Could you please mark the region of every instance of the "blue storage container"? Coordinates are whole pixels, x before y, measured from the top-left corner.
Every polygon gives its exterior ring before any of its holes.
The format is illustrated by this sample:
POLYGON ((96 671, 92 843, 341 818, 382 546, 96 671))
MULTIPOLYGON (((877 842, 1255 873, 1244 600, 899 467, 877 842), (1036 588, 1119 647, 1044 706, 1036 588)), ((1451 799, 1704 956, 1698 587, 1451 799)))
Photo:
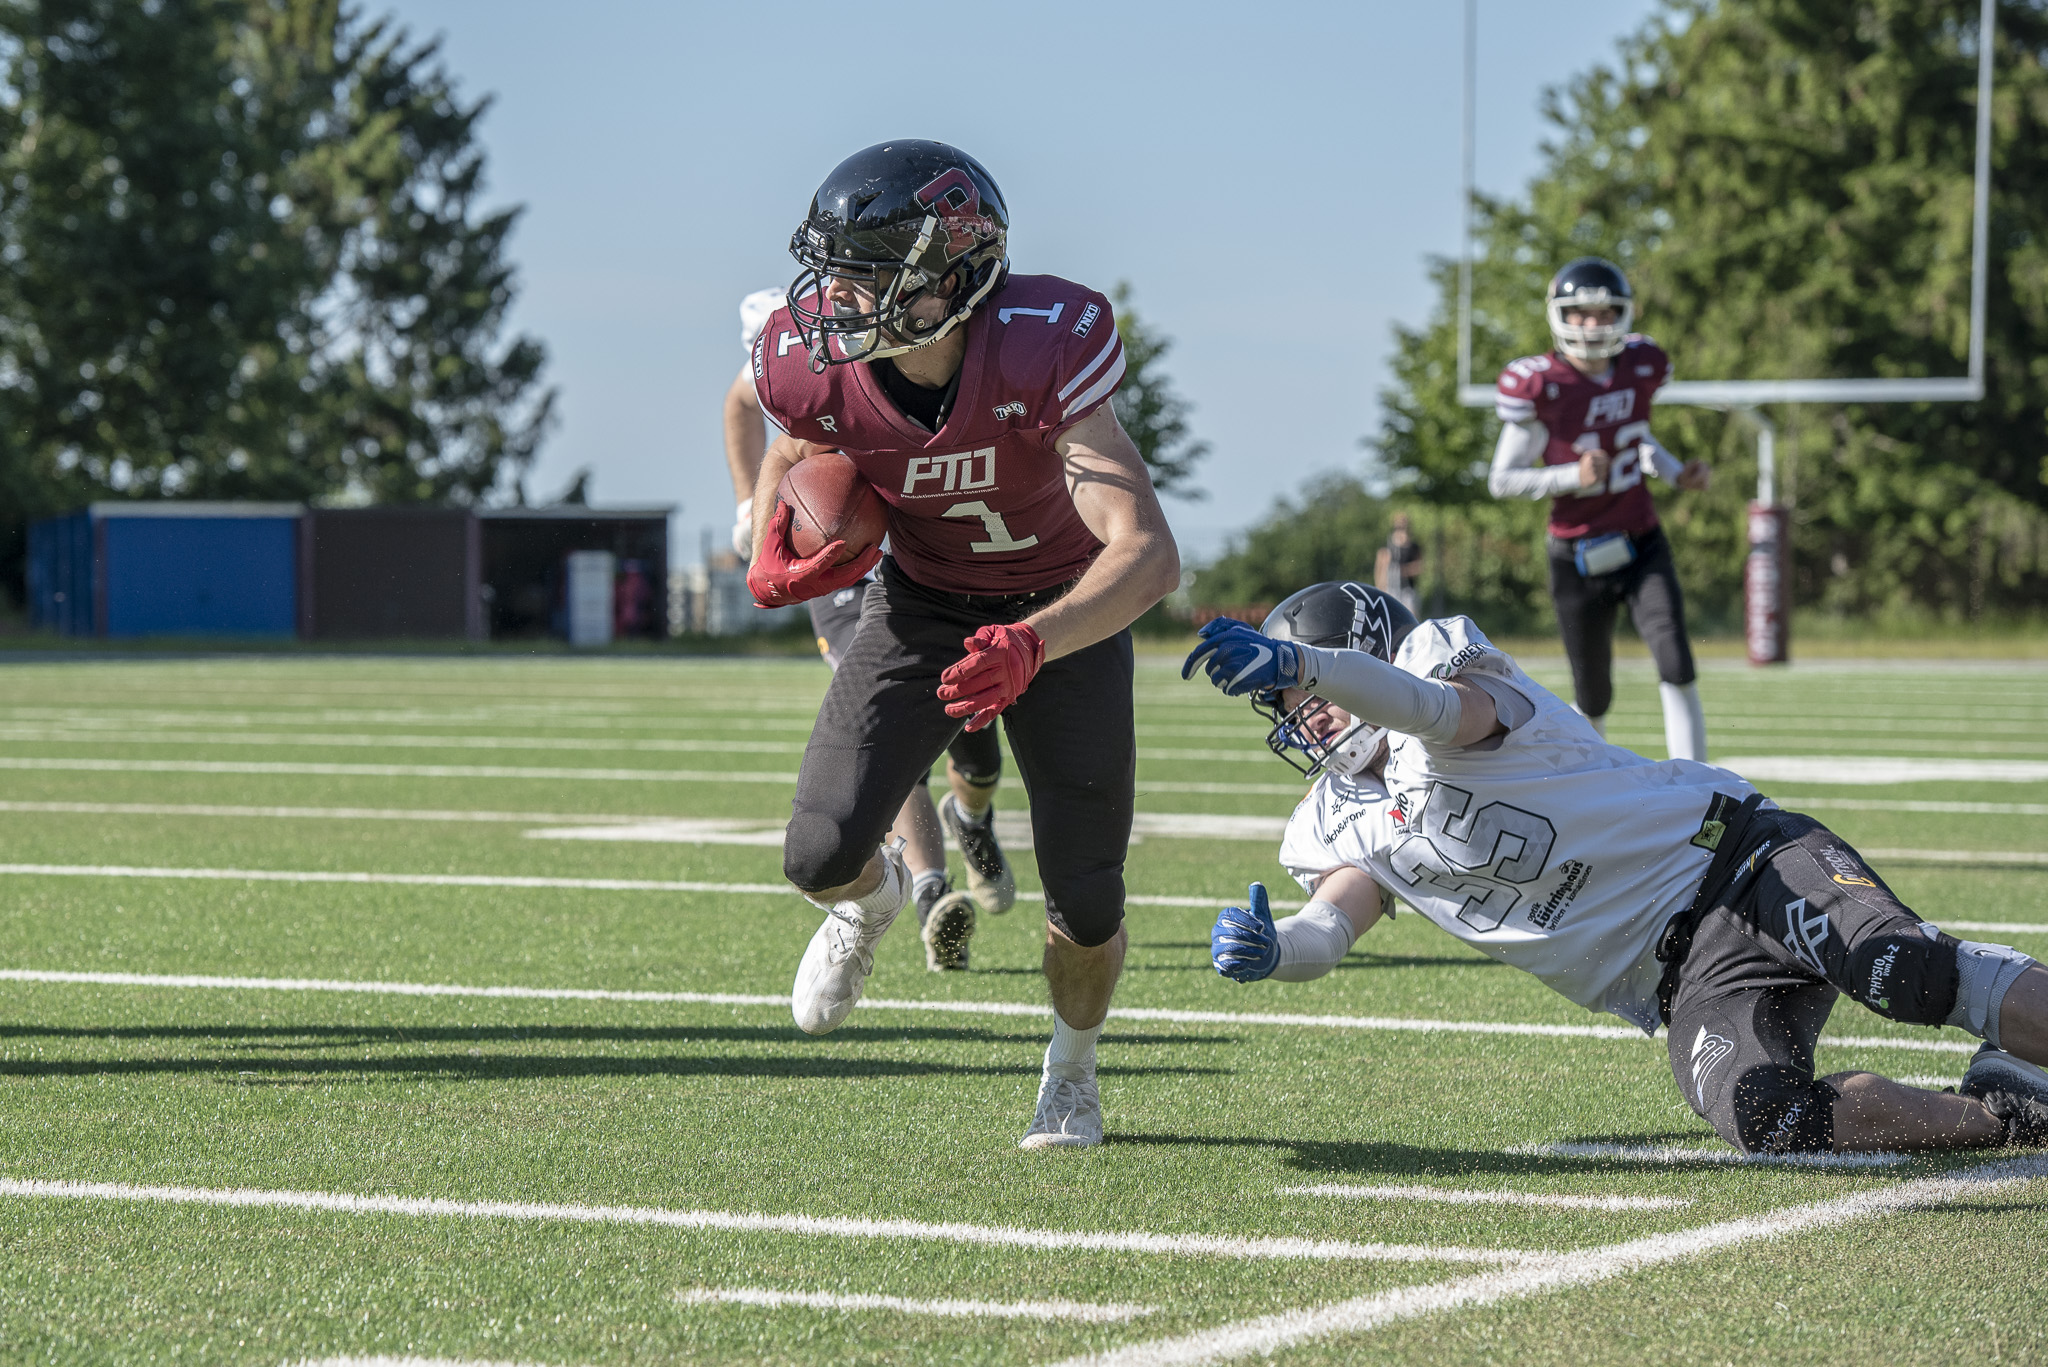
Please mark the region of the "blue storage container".
POLYGON ((160 635, 293 637, 298 631, 300 504, 139 502, 94 504, 83 513, 39 522, 31 530, 32 596, 37 622, 66 633, 125 638, 160 635))

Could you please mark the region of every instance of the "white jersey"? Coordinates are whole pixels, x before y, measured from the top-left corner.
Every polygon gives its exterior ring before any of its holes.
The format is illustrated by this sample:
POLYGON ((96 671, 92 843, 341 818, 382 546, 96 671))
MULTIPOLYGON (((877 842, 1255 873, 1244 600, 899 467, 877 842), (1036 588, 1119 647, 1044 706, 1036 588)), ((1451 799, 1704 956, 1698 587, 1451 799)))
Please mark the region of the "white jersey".
POLYGON ((1413 736, 1392 734, 1384 781, 1324 773, 1294 813, 1284 836, 1280 861, 1311 894, 1322 875, 1341 866, 1359 867, 1442 929, 1496 960, 1529 972, 1575 1003, 1614 1014, 1652 1032, 1658 1024, 1656 941, 1670 917, 1688 907, 1712 855, 1694 842, 1716 792, 1743 799, 1755 789, 1731 772, 1688 760, 1655 762, 1602 740, 1582 715, 1531 679, 1464 617, 1424 621, 1403 643, 1394 664, 1413 675, 1441 680, 1463 675, 1502 700, 1507 734, 1467 748, 1432 748, 1413 736))

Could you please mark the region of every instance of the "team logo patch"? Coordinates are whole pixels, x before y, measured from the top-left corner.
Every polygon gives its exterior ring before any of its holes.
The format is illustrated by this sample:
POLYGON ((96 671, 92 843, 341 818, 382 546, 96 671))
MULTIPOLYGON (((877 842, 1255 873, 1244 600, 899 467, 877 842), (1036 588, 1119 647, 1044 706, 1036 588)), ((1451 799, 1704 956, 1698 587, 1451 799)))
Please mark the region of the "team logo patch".
POLYGON ((1816 974, 1825 975, 1821 959, 1821 949, 1830 934, 1826 912, 1809 913, 1807 898, 1798 898, 1784 908, 1788 926, 1784 942, 1800 961, 1810 967, 1816 974))
POLYGON ((1085 308, 1072 330, 1074 336, 1086 338, 1100 314, 1099 306, 1090 302, 1085 308))
POLYGON ((818 425, 826 432, 836 434, 836 418, 829 415, 817 418, 818 425))
POLYGON ((993 222, 982 214, 978 191, 972 180, 964 170, 956 167, 948 170, 928 183, 917 192, 915 198, 941 220, 949 240, 952 254, 956 256, 971 250, 982 237, 992 232, 993 222))
POLYGON ((1012 417, 1021 418, 1026 416, 1028 410, 1021 401, 1012 401, 993 408, 993 414, 996 420, 1000 421, 1012 417))
POLYGON ((1598 427, 1626 420, 1631 416, 1637 392, 1631 388, 1616 391, 1594 397, 1588 405, 1585 422, 1587 428, 1598 427))
POLYGON ((985 489, 995 487, 994 458, 996 448, 992 446, 971 451, 939 455, 911 457, 907 462, 902 494, 906 496, 935 496, 967 490, 985 489), (918 485, 933 482, 938 488, 920 490, 918 485))
POLYGON ((1731 1040, 1709 1032, 1703 1025, 1693 1043, 1691 1054, 1691 1070, 1695 1099, 1702 1114, 1708 1108, 1704 1090, 1708 1080, 1717 1067, 1733 1053, 1735 1046, 1731 1040))

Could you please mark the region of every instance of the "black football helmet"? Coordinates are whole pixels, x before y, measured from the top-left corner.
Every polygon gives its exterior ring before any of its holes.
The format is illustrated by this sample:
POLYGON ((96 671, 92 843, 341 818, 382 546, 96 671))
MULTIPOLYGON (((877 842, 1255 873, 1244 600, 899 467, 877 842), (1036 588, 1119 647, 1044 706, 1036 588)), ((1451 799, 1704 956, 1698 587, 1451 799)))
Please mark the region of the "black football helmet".
MULTIPOLYGON (((1362 650, 1390 664, 1418 621, 1401 601, 1375 587, 1351 581, 1320 583, 1298 591, 1274 608, 1260 628, 1268 638, 1325 648, 1362 650)), ((1330 705, 1313 695, 1287 710, 1278 693, 1253 694, 1253 708, 1272 725, 1265 741, 1273 752, 1309 778, 1326 769, 1346 776, 1358 773, 1371 762, 1387 730, 1358 719, 1332 738, 1316 739, 1306 725, 1330 705)))
POLYGON ((816 192, 808 216, 792 237, 790 251, 803 268, 789 289, 789 310, 810 355, 812 369, 894 355, 937 341, 962 322, 997 285, 1007 265, 1007 211, 999 188, 979 162, 952 146, 931 140, 898 140, 861 150, 834 168, 816 192), (834 313, 825 290, 834 278, 858 282, 874 300, 870 312, 834 313), (910 307, 929 294, 948 299, 951 312, 934 323, 911 318, 910 307))
POLYGON ((1590 360, 1610 358, 1622 350, 1633 323, 1633 292, 1626 277, 1619 267, 1601 257, 1582 257, 1567 264, 1552 278, 1547 295, 1547 316, 1556 348, 1566 356, 1590 360), (1612 308, 1618 312, 1613 323, 1581 326, 1565 322, 1565 309, 1612 308))

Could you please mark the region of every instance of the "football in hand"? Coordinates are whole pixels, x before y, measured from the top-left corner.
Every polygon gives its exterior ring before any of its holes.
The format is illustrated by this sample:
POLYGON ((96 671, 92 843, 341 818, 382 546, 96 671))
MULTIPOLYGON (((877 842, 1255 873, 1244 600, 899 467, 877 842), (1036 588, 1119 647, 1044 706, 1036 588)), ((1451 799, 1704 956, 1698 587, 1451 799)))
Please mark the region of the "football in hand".
POLYGON ((842 541, 845 547, 834 563, 852 562, 882 540, 886 530, 886 505, 875 488, 861 476, 851 459, 835 449, 816 453, 790 468, 778 487, 777 498, 791 509, 789 543, 797 558, 810 558, 832 541, 842 541))

